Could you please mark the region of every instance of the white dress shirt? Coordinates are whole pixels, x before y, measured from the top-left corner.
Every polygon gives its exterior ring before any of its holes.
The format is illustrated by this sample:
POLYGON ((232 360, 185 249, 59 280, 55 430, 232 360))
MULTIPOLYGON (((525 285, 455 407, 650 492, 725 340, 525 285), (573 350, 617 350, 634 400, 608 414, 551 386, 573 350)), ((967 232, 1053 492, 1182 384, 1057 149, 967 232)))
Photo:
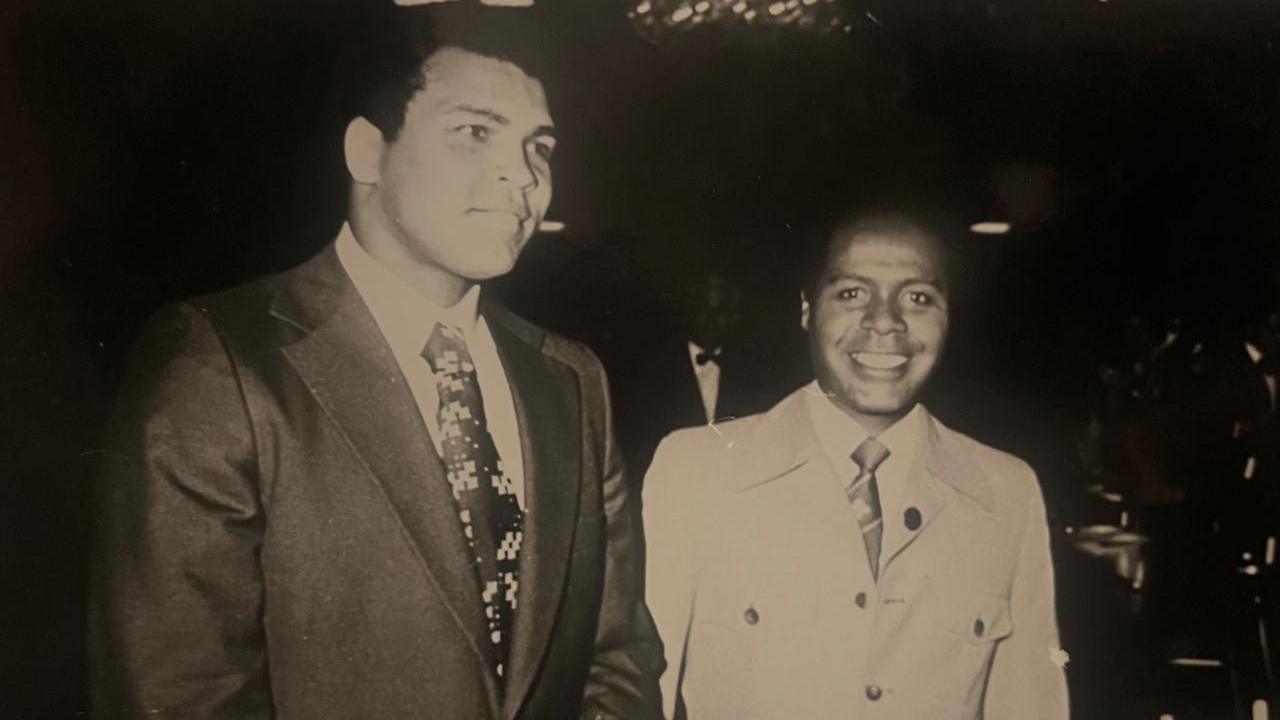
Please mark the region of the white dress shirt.
MULTIPOLYGON (((919 404, 916 404, 907 414, 877 436, 877 440, 889 449, 889 455, 875 471, 877 488, 883 517, 902 517, 901 501, 908 476, 917 460, 917 452, 925 430, 919 404)), ((806 403, 811 420, 815 428, 820 447, 845 486, 856 478, 860 469, 851 456, 855 449, 869 437, 869 433, 855 420, 834 404, 814 380, 805 390, 806 403)))
POLYGON ((721 369, 716 360, 711 359, 699 366, 696 356, 707 351, 693 341, 689 341, 688 346, 690 361, 698 384, 705 415, 708 422, 714 422, 719 389, 721 369))
POLYGON ((477 374, 488 428, 521 508, 525 507, 524 469, 521 438, 511 388, 486 320, 478 314, 479 287, 474 287, 454 306, 444 309, 429 301, 372 257, 357 242, 349 226, 345 223, 336 241, 336 251, 341 264, 368 308, 389 345, 414 396, 437 453, 441 454, 441 436, 437 416, 439 401, 434 374, 421 354, 437 322, 454 326, 462 331, 477 374))

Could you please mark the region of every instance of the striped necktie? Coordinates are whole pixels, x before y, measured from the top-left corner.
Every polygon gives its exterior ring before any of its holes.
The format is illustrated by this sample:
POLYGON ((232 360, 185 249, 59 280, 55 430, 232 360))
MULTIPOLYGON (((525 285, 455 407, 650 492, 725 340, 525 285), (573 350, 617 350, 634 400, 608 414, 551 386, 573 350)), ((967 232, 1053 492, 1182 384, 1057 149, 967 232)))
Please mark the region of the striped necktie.
POLYGON ((523 514, 519 506, 511 479, 507 475, 487 427, 482 398, 475 367, 461 332, 453 327, 437 324, 422 353, 435 375, 439 402, 437 416, 440 431, 442 459, 458 510, 465 540, 474 556, 489 637, 495 652, 495 671, 500 679, 503 675, 509 652, 511 631, 517 604, 519 559, 522 540, 523 514))
POLYGON ((860 526, 872 576, 878 579, 878 572, 883 529, 882 515, 875 471, 890 454, 889 449, 874 438, 869 438, 855 449, 851 456, 860 469, 854 480, 845 490, 860 526))

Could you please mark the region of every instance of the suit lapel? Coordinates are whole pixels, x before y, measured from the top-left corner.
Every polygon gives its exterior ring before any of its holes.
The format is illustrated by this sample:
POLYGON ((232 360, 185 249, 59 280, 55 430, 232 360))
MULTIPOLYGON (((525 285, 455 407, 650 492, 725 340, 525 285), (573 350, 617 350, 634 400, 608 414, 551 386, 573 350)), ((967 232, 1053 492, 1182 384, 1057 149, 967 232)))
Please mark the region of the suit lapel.
POLYGON ((945 441, 944 433, 951 433, 922 408, 924 433, 919 452, 908 474, 900 505, 902 512, 896 517, 885 517, 881 559, 881 576, 889 564, 920 536, 939 514, 943 512, 954 497, 951 490, 975 502, 985 510, 990 511, 992 499, 985 475, 962 450, 945 441), (916 526, 910 528, 908 520, 916 526))
POLYGON ((520 559, 520 584, 511 651, 511 669, 507 677, 504 717, 514 717, 532 686, 548 644, 564 586, 578 513, 581 476, 582 432, 578 386, 571 370, 541 352, 542 333, 510 315, 501 308, 486 302, 484 312, 502 360, 514 398, 523 449, 526 507, 524 538, 520 559))
MULTIPOLYGON (((491 667, 492 649, 485 636, 481 599, 473 567, 463 541, 459 518, 444 472, 414 398, 384 337, 339 263, 332 247, 296 271, 292 282, 276 297, 271 314, 303 331, 302 338, 284 347, 284 352, 322 408, 369 470, 424 566, 428 578, 439 591, 483 668, 491 667)), ((483 674, 495 712, 498 694, 497 682, 487 670, 483 674)))

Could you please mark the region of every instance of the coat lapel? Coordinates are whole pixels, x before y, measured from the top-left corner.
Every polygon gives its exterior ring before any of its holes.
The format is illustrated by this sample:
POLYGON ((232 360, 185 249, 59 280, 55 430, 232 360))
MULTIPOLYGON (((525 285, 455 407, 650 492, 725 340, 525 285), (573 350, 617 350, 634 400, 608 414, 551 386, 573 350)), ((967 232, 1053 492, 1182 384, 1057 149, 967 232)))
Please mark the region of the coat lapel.
POLYGON ((578 514, 582 468, 582 432, 579 391, 573 370, 542 353, 543 333, 500 307, 486 302, 483 311, 498 349, 513 394, 523 449, 526 513, 516 617, 511 648, 511 668, 506 680, 505 717, 514 717, 526 697, 542 663, 564 587, 578 514))
MULTIPOLYGON (((482 667, 491 667, 492 648, 485 638, 481 599, 472 563, 464 545, 459 517, 441 464, 413 396, 387 343, 331 248, 301 267, 273 302, 272 315, 302 331, 302 337, 284 348, 284 352, 324 411, 368 469, 417 554, 431 583, 438 589, 482 667)), ((491 671, 483 674, 493 709, 497 710, 498 687, 491 671)))
POLYGON ((975 502, 986 511, 992 510, 990 491, 985 475, 961 449, 944 440, 944 433, 951 433, 920 407, 924 417, 924 435, 917 458, 913 461, 901 499, 901 513, 896 517, 884 517, 884 531, 880 563, 882 576, 889 564, 923 533, 936 517, 944 511, 954 495, 951 490, 975 502))

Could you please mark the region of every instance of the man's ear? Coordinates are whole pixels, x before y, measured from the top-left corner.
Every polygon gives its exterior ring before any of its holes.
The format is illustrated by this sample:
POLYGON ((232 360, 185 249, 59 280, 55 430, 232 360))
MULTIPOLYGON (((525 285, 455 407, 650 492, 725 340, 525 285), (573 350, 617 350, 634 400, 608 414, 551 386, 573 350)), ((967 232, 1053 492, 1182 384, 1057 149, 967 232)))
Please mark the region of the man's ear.
POLYGON ((344 151, 345 163, 350 175, 355 182, 367 185, 376 185, 380 178, 381 160, 386 147, 381 130, 363 117, 357 117, 348 124, 344 137, 344 151))
POLYGON ((800 323, 802 329, 808 332, 811 312, 811 306, 803 290, 800 295, 801 304, 800 305, 801 310, 800 323))

